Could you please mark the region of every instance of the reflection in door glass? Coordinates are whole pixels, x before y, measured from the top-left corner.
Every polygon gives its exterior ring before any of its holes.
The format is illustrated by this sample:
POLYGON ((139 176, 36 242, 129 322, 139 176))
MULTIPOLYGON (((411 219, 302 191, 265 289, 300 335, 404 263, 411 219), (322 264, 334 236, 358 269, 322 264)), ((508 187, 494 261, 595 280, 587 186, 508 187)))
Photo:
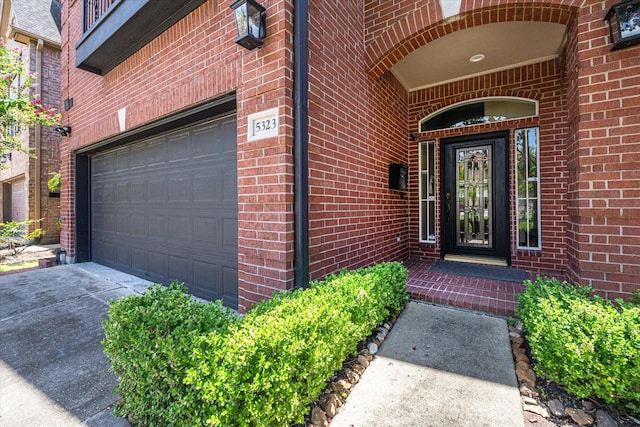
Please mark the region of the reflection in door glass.
POLYGON ((492 219, 491 220, 492 190, 491 186, 492 156, 491 146, 478 146, 470 148, 456 149, 457 172, 456 177, 457 201, 456 211, 458 220, 456 224, 457 232, 457 244, 460 246, 490 248, 494 247, 491 229, 492 219))

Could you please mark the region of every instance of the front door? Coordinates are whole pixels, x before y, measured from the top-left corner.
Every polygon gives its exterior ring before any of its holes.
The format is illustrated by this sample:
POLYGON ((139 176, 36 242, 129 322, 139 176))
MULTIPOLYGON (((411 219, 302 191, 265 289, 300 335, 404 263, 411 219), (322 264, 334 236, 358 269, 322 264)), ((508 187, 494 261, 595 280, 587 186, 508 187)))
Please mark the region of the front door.
POLYGON ((450 254, 489 257, 501 259, 509 263, 508 176, 508 155, 507 146, 508 134, 500 133, 444 139, 441 142, 442 161, 441 168, 443 172, 441 202, 442 257, 450 254))

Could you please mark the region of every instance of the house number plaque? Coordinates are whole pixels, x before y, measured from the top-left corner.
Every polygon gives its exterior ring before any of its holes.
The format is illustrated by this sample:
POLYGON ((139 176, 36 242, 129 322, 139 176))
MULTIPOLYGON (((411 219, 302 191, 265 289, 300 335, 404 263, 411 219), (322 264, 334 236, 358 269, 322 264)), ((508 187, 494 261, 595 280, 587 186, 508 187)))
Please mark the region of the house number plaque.
POLYGON ((248 140, 253 141, 273 137, 277 137, 279 133, 279 123, 278 108, 272 108, 274 109, 267 110, 249 115, 248 118, 248 140))

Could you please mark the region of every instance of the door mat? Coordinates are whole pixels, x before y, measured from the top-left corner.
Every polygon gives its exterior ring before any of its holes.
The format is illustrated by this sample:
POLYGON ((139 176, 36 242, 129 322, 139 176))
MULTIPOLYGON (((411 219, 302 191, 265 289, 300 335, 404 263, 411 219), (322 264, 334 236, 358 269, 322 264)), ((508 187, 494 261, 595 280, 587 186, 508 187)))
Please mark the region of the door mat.
POLYGON ((529 278, 528 273, 522 270, 504 267, 467 263, 438 260, 430 269, 430 271, 442 273, 459 275, 489 279, 516 282, 520 283, 529 278))

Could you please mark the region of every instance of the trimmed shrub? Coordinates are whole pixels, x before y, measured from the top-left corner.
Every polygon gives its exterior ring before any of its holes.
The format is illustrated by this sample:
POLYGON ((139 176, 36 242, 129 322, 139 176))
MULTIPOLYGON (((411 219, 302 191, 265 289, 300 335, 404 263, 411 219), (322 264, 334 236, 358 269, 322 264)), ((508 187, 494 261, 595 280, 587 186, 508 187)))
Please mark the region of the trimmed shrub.
POLYGON ((387 263, 351 272, 344 272, 312 285, 309 289, 276 294, 273 299, 258 304, 241 323, 232 327, 228 335, 209 334, 201 338, 193 353, 197 366, 188 370, 187 382, 203 393, 208 424, 216 426, 286 426, 293 422, 302 422, 309 409, 309 404, 316 400, 334 373, 341 368, 343 360, 357 352, 357 345, 391 314, 400 311, 408 299, 405 287, 407 271, 400 263, 387 263))
POLYGON ((238 322, 237 316, 222 307, 221 301, 204 304, 191 299, 183 285, 174 282, 167 288, 156 285, 143 294, 126 297, 110 302, 108 317, 102 321, 105 337, 102 343, 113 370, 118 377, 118 384, 115 391, 122 399, 115 411, 120 415, 128 415, 148 426, 186 425, 193 426, 204 424, 205 404, 199 391, 184 382, 187 369, 194 366, 191 357, 197 337, 207 333, 212 335, 225 333, 230 326, 238 322))
POLYGON ((579 398, 596 397, 609 404, 640 415, 640 306, 618 300, 616 305, 597 296, 590 297, 591 288, 564 283, 548 278, 539 278, 535 283, 525 282, 526 291, 518 296, 519 304, 517 313, 524 325, 537 373, 566 387, 568 391, 579 398))

